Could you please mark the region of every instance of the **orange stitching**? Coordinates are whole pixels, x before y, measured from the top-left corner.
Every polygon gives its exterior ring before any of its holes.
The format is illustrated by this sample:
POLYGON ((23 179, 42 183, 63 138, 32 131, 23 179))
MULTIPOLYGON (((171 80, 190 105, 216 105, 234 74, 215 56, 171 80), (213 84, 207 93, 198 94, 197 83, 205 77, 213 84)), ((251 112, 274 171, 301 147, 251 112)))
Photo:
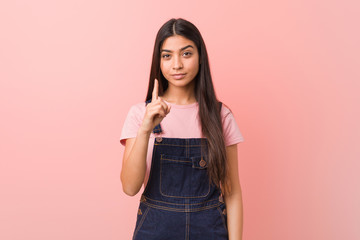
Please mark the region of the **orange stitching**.
POLYGON ((146 197, 146 198, 156 202, 161 202, 166 204, 175 205, 197 205, 212 201, 216 201, 218 199, 213 199, 201 202, 202 203, 198 203, 186 204, 187 203, 181 204, 168 202, 157 200, 152 199, 148 197, 146 197))
POLYGON ((218 206, 217 208, 218 212, 219 212, 222 219, 225 230, 227 231, 227 227, 225 222, 225 218, 220 208, 218 206))
POLYGON ((147 209, 146 209, 144 214, 140 221, 138 226, 134 234, 134 238, 135 240, 135 236, 136 236, 144 221, 146 217, 148 212, 150 209, 148 206, 147 209))
POLYGON ((192 161, 178 160, 170 159, 166 158, 162 158, 162 160, 164 160, 176 162, 183 162, 192 163, 192 161))
MULTIPOLYGON (((183 145, 167 144, 163 143, 155 143, 155 145, 162 145, 173 146, 186 147, 186 144, 185 146, 183 145)), ((189 145, 189 147, 198 147, 202 145, 200 145, 189 145)))
MULTIPOLYGON (((181 209, 171 208, 163 206, 156 205, 146 202, 144 204, 150 207, 159 209, 172 211, 179 212, 186 212, 185 210, 181 209)), ((198 208, 192 209, 187 210, 190 212, 196 212, 209 209, 216 207, 220 205, 219 203, 212 205, 198 208)))

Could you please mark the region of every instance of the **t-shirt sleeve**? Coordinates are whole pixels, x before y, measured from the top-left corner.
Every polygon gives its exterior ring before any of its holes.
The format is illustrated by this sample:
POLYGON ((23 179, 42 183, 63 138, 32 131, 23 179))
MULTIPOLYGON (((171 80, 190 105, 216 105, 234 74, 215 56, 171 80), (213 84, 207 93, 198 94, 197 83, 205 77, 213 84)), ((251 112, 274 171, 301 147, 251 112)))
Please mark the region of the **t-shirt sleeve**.
POLYGON ((239 143, 244 141, 244 139, 242 135, 234 117, 231 111, 229 111, 225 116, 223 120, 223 126, 224 136, 225 146, 227 146, 239 143))
POLYGON ((138 105, 133 105, 128 112, 128 113, 125 119, 121 132, 120 139, 120 143, 124 146, 127 138, 134 138, 137 136, 137 132, 139 128, 141 125, 142 119, 141 112, 142 112, 138 105))

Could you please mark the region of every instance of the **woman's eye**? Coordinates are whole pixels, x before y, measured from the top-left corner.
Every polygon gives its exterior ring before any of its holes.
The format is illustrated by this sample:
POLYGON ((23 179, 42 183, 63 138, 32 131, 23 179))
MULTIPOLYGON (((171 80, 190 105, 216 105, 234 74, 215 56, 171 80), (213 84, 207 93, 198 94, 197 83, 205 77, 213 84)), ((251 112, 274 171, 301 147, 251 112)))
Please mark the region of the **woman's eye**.
POLYGON ((184 54, 185 56, 189 56, 193 53, 189 52, 185 52, 184 54))
POLYGON ((162 55, 163 58, 165 58, 169 57, 169 54, 166 54, 162 55))

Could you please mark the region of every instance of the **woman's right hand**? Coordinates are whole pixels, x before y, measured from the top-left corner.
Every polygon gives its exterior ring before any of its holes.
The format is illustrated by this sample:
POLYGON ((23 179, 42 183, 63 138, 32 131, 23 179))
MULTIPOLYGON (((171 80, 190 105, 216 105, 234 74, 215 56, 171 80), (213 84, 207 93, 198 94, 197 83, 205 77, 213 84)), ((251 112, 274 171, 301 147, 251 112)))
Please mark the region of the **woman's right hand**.
POLYGON ((166 116, 170 111, 171 106, 168 106, 161 97, 158 96, 158 81, 159 80, 155 79, 154 84, 154 86, 152 94, 152 98, 151 102, 146 105, 146 111, 142 122, 141 129, 143 131, 150 133, 156 125, 158 125, 166 116))

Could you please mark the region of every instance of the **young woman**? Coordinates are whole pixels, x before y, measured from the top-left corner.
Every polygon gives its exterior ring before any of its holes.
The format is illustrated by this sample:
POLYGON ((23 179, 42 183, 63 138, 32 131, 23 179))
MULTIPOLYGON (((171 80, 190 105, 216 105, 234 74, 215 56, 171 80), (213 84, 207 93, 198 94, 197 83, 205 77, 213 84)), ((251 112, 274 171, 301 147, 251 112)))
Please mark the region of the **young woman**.
POLYGON ((179 18, 167 21, 158 31, 155 42, 147 95, 145 101, 131 106, 123 126, 120 139, 121 144, 125 146, 120 179, 125 193, 131 196, 136 195, 144 184, 144 189, 140 200, 136 224, 133 236, 133 240, 176 240, 180 239, 207 240, 242 240, 243 212, 241 190, 238 173, 237 143, 242 142, 243 138, 230 109, 217 100, 213 86, 205 43, 198 29, 189 21, 179 18))

